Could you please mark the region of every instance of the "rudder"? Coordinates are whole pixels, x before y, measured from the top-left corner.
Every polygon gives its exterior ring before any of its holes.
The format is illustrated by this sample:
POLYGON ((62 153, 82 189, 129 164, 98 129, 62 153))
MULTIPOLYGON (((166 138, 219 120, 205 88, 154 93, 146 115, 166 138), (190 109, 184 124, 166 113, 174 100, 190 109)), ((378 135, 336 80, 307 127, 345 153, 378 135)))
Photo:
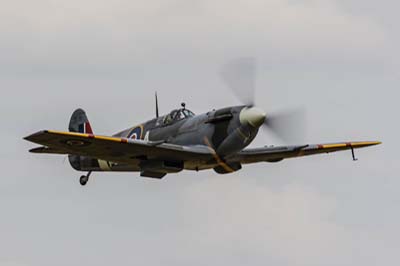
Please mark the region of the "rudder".
MULTIPOLYGON (((93 134, 93 131, 91 127, 90 123, 84 110, 80 109, 76 109, 73 113, 70 120, 69 127, 69 131, 72 132, 91 134, 93 134)), ((71 165, 74 169, 78 171, 82 169, 82 162, 83 158, 81 156, 75 155, 69 155, 68 157, 71 165)))
POLYGON ((82 133, 93 134, 93 131, 91 127, 90 123, 84 110, 80 109, 76 109, 78 110, 75 110, 71 117, 69 125, 69 131, 72 132, 77 132, 82 133))

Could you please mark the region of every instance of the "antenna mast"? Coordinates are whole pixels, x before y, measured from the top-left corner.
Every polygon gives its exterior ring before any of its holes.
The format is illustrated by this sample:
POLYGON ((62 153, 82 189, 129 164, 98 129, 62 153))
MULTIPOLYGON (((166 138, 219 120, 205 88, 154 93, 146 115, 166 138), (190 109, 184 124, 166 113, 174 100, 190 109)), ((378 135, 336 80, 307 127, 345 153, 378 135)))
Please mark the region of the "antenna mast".
POLYGON ((156 108, 156 118, 160 117, 159 116, 159 113, 158 100, 157 92, 155 92, 155 96, 156 108))

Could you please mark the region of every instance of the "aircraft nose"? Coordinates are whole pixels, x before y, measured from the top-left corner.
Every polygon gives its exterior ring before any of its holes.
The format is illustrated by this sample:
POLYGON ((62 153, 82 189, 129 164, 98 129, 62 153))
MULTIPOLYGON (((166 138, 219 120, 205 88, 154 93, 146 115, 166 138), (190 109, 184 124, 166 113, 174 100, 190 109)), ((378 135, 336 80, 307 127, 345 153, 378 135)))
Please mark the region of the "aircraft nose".
POLYGON ((241 124, 249 124, 254 127, 260 127, 264 122, 266 118, 266 114, 262 109, 255 107, 244 107, 246 108, 242 109, 239 116, 241 124))

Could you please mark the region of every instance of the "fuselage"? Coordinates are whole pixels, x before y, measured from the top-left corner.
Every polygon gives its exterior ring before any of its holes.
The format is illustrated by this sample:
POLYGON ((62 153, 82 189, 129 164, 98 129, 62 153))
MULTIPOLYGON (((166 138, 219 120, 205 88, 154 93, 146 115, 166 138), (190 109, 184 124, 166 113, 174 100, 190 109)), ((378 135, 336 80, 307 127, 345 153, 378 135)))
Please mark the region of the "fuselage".
MULTIPOLYGON (((218 165, 217 160, 223 160, 225 156, 233 154, 242 150, 251 143, 258 133, 258 128, 260 124, 254 124, 252 120, 249 120, 249 108, 245 106, 234 106, 211 111, 199 115, 195 115, 190 111, 184 108, 174 110, 167 114, 122 131, 112 136, 124 138, 139 139, 144 141, 161 142, 185 146, 194 146, 199 145, 206 146, 215 153, 216 159, 208 162, 189 161, 185 161, 182 168, 189 170, 200 170, 213 168, 218 165)), ((140 166, 143 160, 147 162, 152 160, 152 158, 138 158, 129 165, 116 164, 99 160, 97 164, 93 165, 93 161, 79 164, 89 166, 81 170, 100 170, 105 171, 109 170, 118 171, 140 171, 140 166)))
POLYGON ((158 117, 133 127, 127 129, 114 135, 117 137, 140 139, 148 141, 162 141, 169 143, 188 146, 195 145, 206 145, 211 147, 221 156, 227 155, 241 150, 250 144, 258 132, 258 128, 247 124, 243 124, 240 120, 240 115, 245 106, 238 106, 234 107, 229 107, 217 110, 213 110, 199 115, 195 115, 191 112, 187 110, 190 115, 186 116, 179 116, 187 109, 177 109, 166 115, 158 117), (170 120, 171 114, 176 116, 170 120))

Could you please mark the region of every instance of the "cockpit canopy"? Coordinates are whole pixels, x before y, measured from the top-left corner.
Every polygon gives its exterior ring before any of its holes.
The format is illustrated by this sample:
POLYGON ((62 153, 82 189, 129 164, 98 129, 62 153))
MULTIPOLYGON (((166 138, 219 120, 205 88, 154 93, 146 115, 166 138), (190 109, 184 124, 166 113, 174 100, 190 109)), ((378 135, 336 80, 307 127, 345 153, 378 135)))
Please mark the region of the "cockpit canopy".
POLYGON ((195 116, 195 114, 189 110, 187 109, 178 109, 171 111, 169 114, 164 117, 163 124, 166 125, 171 124, 177 121, 178 121, 195 116))

